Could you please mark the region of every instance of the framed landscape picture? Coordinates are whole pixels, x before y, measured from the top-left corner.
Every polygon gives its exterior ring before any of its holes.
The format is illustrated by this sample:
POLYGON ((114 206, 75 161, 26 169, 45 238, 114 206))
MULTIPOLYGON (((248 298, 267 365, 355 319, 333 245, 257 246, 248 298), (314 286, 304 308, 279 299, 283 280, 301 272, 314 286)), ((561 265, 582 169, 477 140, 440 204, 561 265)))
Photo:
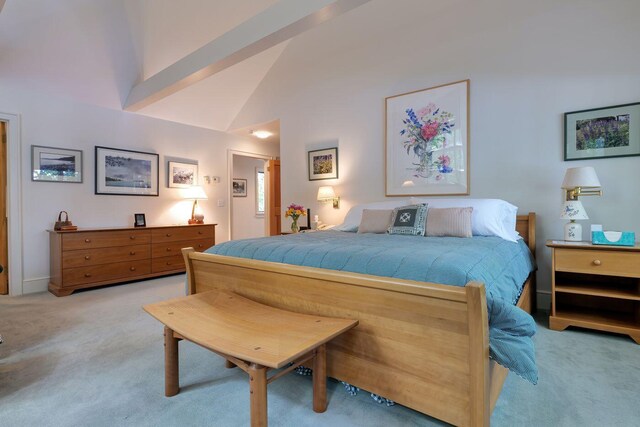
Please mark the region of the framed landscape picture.
POLYGON ((233 197, 247 197, 247 179, 238 179, 234 178, 232 184, 232 193, 233 197))
POLYGON ((427 195, 469 195, 469 79, 435 87, 392 96, 385 99, 385 183, 387 196, 427 195))
POLYGON ((169 162, 169 187, 176 188, 187 188, 197 184, 198 166, 197 164, 191 164, 175 162, 169 162))
POLYGON ((636 103, 564 113, 565 130, 565 142, 564 161, 615 157, 636 156, 640 155, 640 103, 636 103))
POLYGON ((317 180, 332 179, 338 178, 338 147, 311 151, 308 152, 308 169, 309 181, 317 180))
POLYGON ((159 196, 158 182, 159 158, 158 154, 95 146, 95 194, 159 196))
POLYGON ((82 151, 50 147, 32 145, 32 181, 80 183, 83 183, 82 166, 82 151))

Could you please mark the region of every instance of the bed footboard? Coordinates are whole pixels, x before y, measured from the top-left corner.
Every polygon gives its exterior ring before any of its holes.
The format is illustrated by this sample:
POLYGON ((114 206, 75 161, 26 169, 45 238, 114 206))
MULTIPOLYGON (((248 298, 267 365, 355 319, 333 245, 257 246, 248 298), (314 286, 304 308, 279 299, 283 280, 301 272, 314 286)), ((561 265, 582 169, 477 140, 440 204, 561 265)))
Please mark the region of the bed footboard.
POLYGON ((455 425, 488 425, 490 416, 489 341, 485 290, 482 284, 472 282, 463 287, 459 287, 280 264, 196 252, 190 249, 182 249, 187 267, 189 293, 196 293, 214 289, 231 291, 264 304, 302 313, 357 319, 360 324, 327 345, 327 375, 390 399, 408 407, 455 425))

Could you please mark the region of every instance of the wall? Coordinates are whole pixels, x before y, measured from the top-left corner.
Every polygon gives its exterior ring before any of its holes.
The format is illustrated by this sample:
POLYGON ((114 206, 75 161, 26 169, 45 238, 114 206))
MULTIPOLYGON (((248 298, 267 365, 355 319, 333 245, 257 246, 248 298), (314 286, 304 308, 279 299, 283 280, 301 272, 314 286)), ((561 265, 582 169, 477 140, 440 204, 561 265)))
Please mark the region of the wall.
POLYGON ((582 199, 592 221, 583 222, 586 237, 590 222, 604 224, 607 229, 640 231, 636 213, 640 210, 640 157, 563 162, 563 112, 640 101, 640 56, 635 54, 640 33, 636 17, 640 15, 640 2, 629 0, 600 1, 584 0, 517 2, 506 0, 461 0, 436 4, 419 0, 404 0, 391 2, 373 1, 293 40, 242 110, 232 128, 280 117, 283 206, 293 201, 312 207, 325 223, 339 222, 353 204, 384 200, 384 97, 468 78, 471 82, 470 115, 471 197, 499 197, 518 205, 521 213, 535 211, 538 215, 537 229, 539 270, 538 274, 541 304, 548 303, 550 284, 550 252, 544 240, 561 238, 564 222, 558 218, 562 196, 560 186, 566 168, 589 165, 596 167, 605 195, 582 199), (338 145, 340 179, 333 181, 307 182, 306 151, 338 145), (332 184, 342 199, 340 211, 314 201, 318 186, 332 184))
POLYGON ((131 226, 134 213, 146 213, 147 225, 185 224, 190 215, 191 202, 181 199, 181 189, 167 188, 167 160, 196 160, 199 165, 199 175, 220 176, 221 184, 203 184, 210 200, 201 202, 207 224, 217 222, 216 243, 227 240, 229 219, 228 214, 227 149, 234 149, 277 156, 272 147, 225 133, 178 124, 111 109, 83 104, 66 99, 15 89, 0 80, 0 112, 20 114, 22 119, 21 161, 23 269, 23 288, 25 292, 45 290, 49 274, 49 253, 47 229, 51 229, 59 211, 67 210, 74 224, 83 227, 131 226), (94 148, 98 145, 160 154, 159 197, 137 197, 94 194, 94 148), (83 150, 84 182, 80 184, 34 182, 30 180, 31 162, 31 144, 83 150), (218 207, 216 200, 224 200, 224 207, 218 207))
POLYGON ((256 167, 264 170, 264 161, 250 157, 245 156, 233 155, 233 174, 234 178, 247 179, 247 197, 232 197, 233 208, 232 212, 232 240, 244 239, 248 238, 265 236, 265 216, 256 216, 256 179, 255 181, 256 167))

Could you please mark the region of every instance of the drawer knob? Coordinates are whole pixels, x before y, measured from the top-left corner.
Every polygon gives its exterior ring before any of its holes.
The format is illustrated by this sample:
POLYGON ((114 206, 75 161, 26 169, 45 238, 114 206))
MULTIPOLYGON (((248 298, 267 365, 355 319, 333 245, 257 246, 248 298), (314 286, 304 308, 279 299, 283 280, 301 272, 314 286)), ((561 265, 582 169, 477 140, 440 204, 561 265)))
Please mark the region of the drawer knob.
POLYGON ((204 246, 201 244, 198 245, 199 249, 200 248, 204 246))
POLYGON ((88 255, 87 255, 83 258, 86 260, 90 260, 91 257, 88 255))
POLYGON ((131 251, 130 254, 131 256, 132 254, 132 256, 136 254, 136 252, 135 251, 131 251))
POLYGON ((167 267, 168 266, 172 264, 170 262, 166 262, 167 267))
POLYGON ((166 233, 166 237, 171 237, 171 233, 166 233))
POLYGON ((593 265, 598 266, 602 265, 601 264, 601 261, 599 259, 595 259, 594 261, 593 259, 593 265))
POLYGON ((198 234, 201 235, 204 233, 202 231, 198 231, 198 234))
POLYGON ((130 236, 131 241, 132 240, 135 240, 136 237, 134 236, 130 236))
POLYGON ((90 243, 91 241, 91 239, 87 238, 86 240, 85 238, 85 243, 90 243))
POLYGON ((91 278, 91 274, 89 273, 85 273, 84 276, 85 277, 89 278, 90 276, 91 278))
POLYGON ((136 267, 130 267, 130 271, 135 271, 136 269, 136 267))
POLYGON ((171 249, 172 248, 168 247, 167 246, 166 251, 170 252, 168 251, 171 251, 171 249))

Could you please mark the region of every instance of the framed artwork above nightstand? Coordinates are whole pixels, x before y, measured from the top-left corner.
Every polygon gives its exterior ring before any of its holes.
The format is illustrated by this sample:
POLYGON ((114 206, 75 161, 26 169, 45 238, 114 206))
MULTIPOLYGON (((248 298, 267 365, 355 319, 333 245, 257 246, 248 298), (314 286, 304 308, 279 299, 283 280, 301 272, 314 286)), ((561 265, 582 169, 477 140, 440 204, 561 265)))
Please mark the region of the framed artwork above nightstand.
POLYGON ((552 304, 549 325, 552 330, 563 330, 570 326, 574 326, 629 335, 636 343, 640 344, 640 245, 636 243, 634 247, 593 245, 588 242, 575 242, 548 240, 546 244, 552 251, 552 304))

